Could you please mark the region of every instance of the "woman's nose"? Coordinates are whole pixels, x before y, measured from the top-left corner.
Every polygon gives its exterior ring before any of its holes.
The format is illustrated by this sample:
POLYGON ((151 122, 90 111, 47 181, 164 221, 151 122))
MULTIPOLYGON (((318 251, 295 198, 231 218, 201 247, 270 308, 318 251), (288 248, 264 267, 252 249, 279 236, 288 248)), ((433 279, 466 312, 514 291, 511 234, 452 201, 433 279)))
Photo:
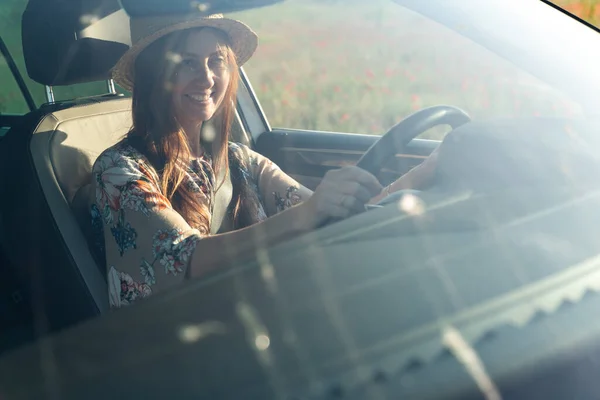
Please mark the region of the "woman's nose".
POLYGON ((201 68, 199 68, 199 70, 197 74, 196 75, 196 81, 197 79, 199 85, 203 88, 211 88, 214 84, 214 75, 213 73, 207 65, 206 65, 201 68))

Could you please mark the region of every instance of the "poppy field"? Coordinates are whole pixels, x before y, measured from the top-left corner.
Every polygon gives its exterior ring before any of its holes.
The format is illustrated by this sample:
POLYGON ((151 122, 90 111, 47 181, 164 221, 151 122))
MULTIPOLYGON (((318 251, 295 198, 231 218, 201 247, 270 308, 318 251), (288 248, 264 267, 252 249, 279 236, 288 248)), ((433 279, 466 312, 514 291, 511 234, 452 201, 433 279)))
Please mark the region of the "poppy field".
MULTIPOLYGON (((260 35, 260 46, 254 58, 244 67, 272 127, 374 134, 382 134, 397 121, 423 107, 445 103, 465 108, 474 117, 487 116, 569 115, 577 112, 577 107, 564 97, 485 50, 469 42, 456 33, 412 13, 388 0, 359 1, 355 0, 288 0, 280 5, 238 13, 234 16, 249 24, 260 35)), ((600 21, 600 0, 560 0, 559 4, 571 12, 593 23, 600 21)), ((426 132, 423 137, 439 138, 444 130, 426 132)))
MULTIPOLYGON (((521 73, 482 49, 468 43, 459 35, 411 13, 389 0, 286 0, 283 4, 237 13, 233 16, 249 24, 260 35, 260 46, 254 58, 244 67, 272 127, 375 134, 380 134, 407 115, 423 107, 444 103, 462 107, 474 116, 569 114, 577 112, 576 107, 532 78, 521 73)), ((20 17, 27 0, 1 0, 0 5, 0 34, 14 57, 36 102, 40 105, 44 100, 44 89, 27 78, 21 49, 20 17)), ((4 60, 0 59, 0 113, 25 113, 27 108, 4 60)), ((555 0, 561 7, 593 24, 600 24, 600 0, 555 0)), ((55 96, 60 99, 96 94, 105 90, 104 82, 55 88, 55 96)), ((439 137, 443 131, 426 132, 425 137, 439 137)))

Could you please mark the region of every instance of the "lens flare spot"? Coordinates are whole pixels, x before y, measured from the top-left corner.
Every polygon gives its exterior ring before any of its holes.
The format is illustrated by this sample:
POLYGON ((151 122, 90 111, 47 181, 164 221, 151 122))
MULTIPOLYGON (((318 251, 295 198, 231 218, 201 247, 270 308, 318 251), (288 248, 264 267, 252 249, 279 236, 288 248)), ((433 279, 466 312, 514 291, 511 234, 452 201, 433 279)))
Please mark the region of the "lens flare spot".
POLYGON ((211 125, 206 124, 208 125, 204 126, 203 126, 201 134, 202 134, 202 140, 208 143, 212 142, 215 140, 216 136, 216 132, 215 128, 211 125))
POLYGON ((270 345, 270 338, 266 335, 262 334, 255 337, 255 345, 258 350, 263 351, 268 349, 270 345))
POLYGON ((165 56, 167 60, 175 64, 178 64, 182 62, 182 56, 178 53, 168 51, 165 56))
POLYGON ((415 216, 424 214, 425 210, 425 205, 423 201, 417 196, 411 193, 407 193, 402 196, 398 203, 398 207, 401 211, 406 213, 410 215, 415 215, 415 216))
POLYGON ((220 322, 215 321, 212 321, 199 324, 192 324, 186 325, 181 327, 178 332, 178 336, 181 341, 185 343, 194 343, 208 336, 216 334, 225 334, 226 330, 225 326, 220 322))
POLYGON ((91 14, 85 14, 80 17, 80 21, 81 25, 88 26, 95 23, 99 21, 99 17, 97 15, 91 14))
POLYGON ((196 1, 191 1, 190 3, 190 7, 193 9, 195 9, 201 12, 207 12, 210 8, 210 4, 208 3, 196 1))

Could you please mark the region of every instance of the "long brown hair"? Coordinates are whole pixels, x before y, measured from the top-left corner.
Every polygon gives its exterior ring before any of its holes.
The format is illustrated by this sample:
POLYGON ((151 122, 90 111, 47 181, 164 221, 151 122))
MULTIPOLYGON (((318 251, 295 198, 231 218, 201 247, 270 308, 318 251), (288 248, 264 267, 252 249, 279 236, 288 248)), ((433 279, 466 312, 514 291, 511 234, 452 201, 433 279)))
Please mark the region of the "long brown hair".
MULTIPOLYGON (((202 234, 208 234, 210 229, 210 211, 207 204, 202 204, 188 186, 183 183, 191 158, 191 153, 187 137, 175 117, 170 92, 173 83, 177 57, 171 56, 178 54, 192 30, 181 30, 160 38, 141 53, 136 60, 132 98, 132 107, 133 125, 127 136, 129 143, 146 156, 160 176, 160 189, 170 202, 175 210, 194 228, 199 229, 202 234)), ((203 143, 204 151, 208 152, 212 157, 216 177, 220 176, 220 170, 228 174, 229 167, 228 146, 229 134, 235 110, 236 94, 239 77, 238 66, 233 52, 230 47, 226 46, 227 57, 231 73, 228 87, 221 105, 211 120, 217 133, 215 140, 210 143, 203 143)))

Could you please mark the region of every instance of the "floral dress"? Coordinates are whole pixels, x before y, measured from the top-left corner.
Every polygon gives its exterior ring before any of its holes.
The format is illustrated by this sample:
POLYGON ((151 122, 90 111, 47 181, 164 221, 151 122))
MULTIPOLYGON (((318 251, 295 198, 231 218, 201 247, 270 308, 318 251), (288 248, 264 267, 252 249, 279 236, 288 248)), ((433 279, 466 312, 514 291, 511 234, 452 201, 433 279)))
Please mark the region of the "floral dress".
MULTIPOLYGON (((136 300, 164 290, 183 282, 188 266, 198 242, 204 237, 199 230, 191 228, 160 190, 158 174, 146 157, 124 140, 103 152, 95 162, 92 171, 95 188, 95 200, 91 206, 94 251, 98 259, 106 265, 110 307, 117 308, 134 303, 136 300)), ((299 203, 311 195, 311 191, 296 182, 271 161, 243 145, 229 143, 230 170, 234 196, 239 195, 245 216, 233 228, 251 225, 299 203)), ((215 195, 215 176, 209 156, 191 162, 184 182, 211 211, 215 195)))

